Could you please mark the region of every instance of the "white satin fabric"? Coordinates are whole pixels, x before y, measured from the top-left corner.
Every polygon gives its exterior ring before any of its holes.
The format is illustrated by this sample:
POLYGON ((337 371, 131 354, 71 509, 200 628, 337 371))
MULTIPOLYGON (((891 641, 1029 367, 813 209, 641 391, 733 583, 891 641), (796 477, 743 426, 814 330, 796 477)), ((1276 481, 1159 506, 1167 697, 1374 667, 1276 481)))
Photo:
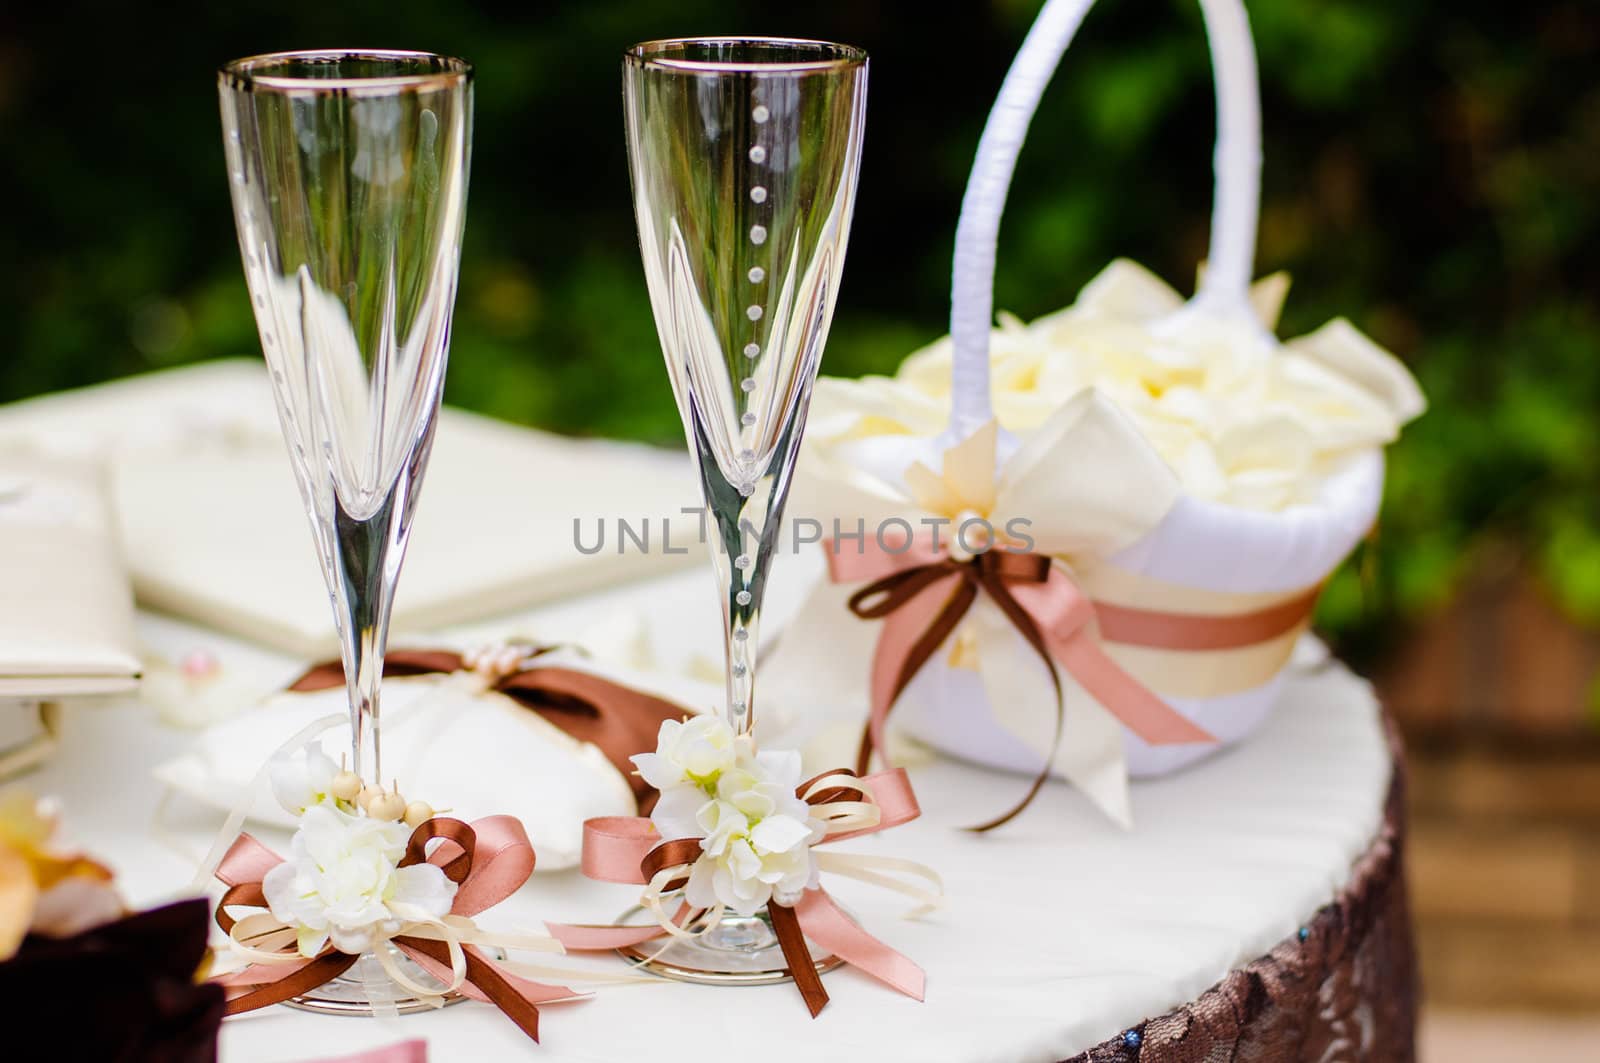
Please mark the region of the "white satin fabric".
MULTIPOLYGON (((626 779, 595 746, 574 739, 554 724, 507 697, 485 690, 473 674, 461 673, 384 682, 382 742, 384 779, 397 780, 406 797, 427 802, 467 821, 516 809, 538 854, 540 872, 576 867, 581 852, 582 824, 589 817, 635 815, 638 809, 626 779)), ((189 798, 223 810, 247 803, 250 821, 290 829, 294 822, 268 792, 251 793, 249 787, 267 753, 313 720, 346 711, 343 687, 310 694, 280 693, 199 735, 191 750, 154 768, 157 777, 189 798)), ((700 709, 714 705, 717 688, 687 678, 628 672, 559 654, 547 661, 560 667, 595 671, 605 677, 700 709)), ((335 760, 348 751, 345 732, 341 728, 316 741, 335 760)))

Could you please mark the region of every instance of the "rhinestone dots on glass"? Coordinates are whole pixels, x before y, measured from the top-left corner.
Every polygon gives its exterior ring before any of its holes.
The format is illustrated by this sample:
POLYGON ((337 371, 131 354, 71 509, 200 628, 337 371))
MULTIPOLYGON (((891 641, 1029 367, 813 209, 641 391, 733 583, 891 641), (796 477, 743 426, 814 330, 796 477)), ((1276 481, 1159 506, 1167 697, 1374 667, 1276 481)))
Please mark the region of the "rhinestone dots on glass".
MULTIPOLYGON (((769 190, 756 175, 747 191, 750 202, 758 206, 765 204, 769 197, 769 190)), ((756 144, 748 149, 747 156, 753 167, 763 166, 768 157, 768 150, 764 145, 756 144)), ((767 106, 755 101, 750 116, 755 126, 762 126, 770 120, 771 113, 767 106)), ((768 237, 768 229, 760 223, 754 223, 749 230, 749 242, 756 247, 764 245, 768 237)), ((759 300, 752 300, 745 310, 745 316, 753 325, 762 320, 766 309, 759 300)), ((762 285, 766 279, 766 270, 760 265, 752 264, 745 275, 751 285, 762 285)), ((752 337, 743 347, 742 352, 747 359, 754 361, 763 353, 758 339, 752 337)), ((758 386, 753 376, 747 376, 740 380, 740 389, 744 394, 752 396, 758 386)), ((755 413, 747 410, 740 418, 740 424, 746 428, 754 426, 758 419, 755 413)))

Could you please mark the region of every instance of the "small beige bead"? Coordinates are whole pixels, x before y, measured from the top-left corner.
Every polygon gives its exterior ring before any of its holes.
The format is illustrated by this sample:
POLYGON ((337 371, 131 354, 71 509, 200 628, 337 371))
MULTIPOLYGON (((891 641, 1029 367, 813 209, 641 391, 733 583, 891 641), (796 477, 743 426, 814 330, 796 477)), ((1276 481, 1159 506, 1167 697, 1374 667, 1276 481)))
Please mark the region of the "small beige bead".
POLYGON ((348 770, 342 770, 333 778, 329 792, 337 799, 343 801, 355 801, 361 793, 363 786, 362 781, 358 775, 348 770))
POLYGON ((371 804, 376 800, 384 796, 386 792, 379 787, 369 785, 362 788, 359 792, 356 802, 362 809, 369 809, 371 804))
POLYGON ((434 811, 431 806, 424 802, 414 801, 406 806, 404 812, 404 823, 414 828, 434 817, 434 811))
POLYGON ((400 820, 408 809, 404 798, 394 792, 388 792, 375 797, 366 808, 367 814, 374 819, 385 820, 400 820))

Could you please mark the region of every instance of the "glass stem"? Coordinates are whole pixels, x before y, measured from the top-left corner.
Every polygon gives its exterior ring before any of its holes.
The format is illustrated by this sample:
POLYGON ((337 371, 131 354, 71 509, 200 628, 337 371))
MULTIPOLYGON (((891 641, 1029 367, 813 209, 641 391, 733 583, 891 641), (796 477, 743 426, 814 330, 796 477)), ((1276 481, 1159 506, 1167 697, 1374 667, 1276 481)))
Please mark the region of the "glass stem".
POLYGON ((375 514, 363 519, 352 518, 338 505, 335 518, 336 571, 341 584, 336 609, 351 720, 352 770, 371 785, 382 787, 379 725, 381 681, 399 551, 392 549, 397 492, 392 492, 375 514))
POLYGON ((770 567, 779 546, 783 510, 805 419, 803 408, 788 419, 769 458, 759 467, 741 469, 742 485, 731 483, 723 473, 699 421, 691 422, 703 492, 707 501, 714 543, 712 552, 719 588, 723 591, 722 608, 724 623, 727 685, 727 719, 738 736, 754 734, 754 685, 758 651, 758 630, 770 567))
POLYGON ((788 423, 769 462, 740 488, 728 482, 702 447, 702 482, 716 539, 712 555, 723 600, 727 685, 727 719, 737 735, 752 735, 755 723, 755 674, 757 665, 759 624, 772 560, 778 551, 783 510, 804 417, 796 416, 788 423))
MULTIPOLYGON (((714 530, 718 540, 713 550, 719 583, 724 592, 723 603, 727 688, 726 717, 737 735, 752 734, 754 726, 754 686, 760 617, 771 553, 759 524, 755 523, 737 492, 728 487, 732 500, 714 497, 711 507, 714 530)), ((767 514, 760 514, 761 523, 765 525, 767 514)))

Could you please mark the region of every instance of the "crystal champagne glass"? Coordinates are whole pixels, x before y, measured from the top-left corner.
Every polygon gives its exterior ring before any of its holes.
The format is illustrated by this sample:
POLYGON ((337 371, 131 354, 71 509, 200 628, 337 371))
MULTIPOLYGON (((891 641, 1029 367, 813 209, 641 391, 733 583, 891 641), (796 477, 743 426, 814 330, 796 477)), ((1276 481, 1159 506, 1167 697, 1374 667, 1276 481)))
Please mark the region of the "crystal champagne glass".
MULTIPOLYGON (((382 784, 378 697, 391 607, 434 431, 443 384, 465 211, 472 116, 472 70, 464 61, 425 53, 375 50, 278 53, 239 60, 221 68, 218 85, 232 198, 245 272, 280 419, 330 596, 347 682, 351 727, 352 769, 371 785, 382 784)), ((360 1010, 373 993, 330 984, 317 991, 331 1009, 360 1010)))
MULTIPOLYGON (((774 38, 708 38, 653 41, 627 50, 623 67, 626 130, 636 216, 651 303, 667 368, 708 507, 726 639, 727 718, 740 735, 753 730, 757 632, 766 580, 778 538, 782 512, 840 282, 859 169, 867 86, 867 57, 860 49, 832 43, 774 38)), ((774 937, 764 920, 730 915, 696 940, 649 953, 657 970, 689 979, 777 980, 784 965, 774 937)))

